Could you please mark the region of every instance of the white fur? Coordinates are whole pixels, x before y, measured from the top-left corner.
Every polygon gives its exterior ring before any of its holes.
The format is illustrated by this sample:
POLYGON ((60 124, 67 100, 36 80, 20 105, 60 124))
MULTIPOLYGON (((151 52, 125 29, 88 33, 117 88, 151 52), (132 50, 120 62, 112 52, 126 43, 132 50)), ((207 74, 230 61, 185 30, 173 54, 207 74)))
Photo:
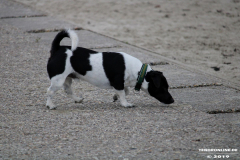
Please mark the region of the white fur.
POLYGON ((79 39, 78 38, 78 37, 75 31, 68 29, 70 30, 67 30, 69 36, 72 42, 71 43, 71 51, 73 51, 77 48, 79 39))
MULTIPOLYGON (((130 55, 123 52, 117 52, 123 55, 125 63, 126 70, 125 71, 125 82, 124 86, 129 87, 134 87, 136 84, 138 76, 138 72, 139 72, 143 64, 142 63, 140 60, 130 55)), ((142 84, 142 88, 140 89, 147 90, 148 86, 148 82, 144 79, 143 83, 142 84)), ((148 72, 152 70, 150 66, 151 65, 148 65, 147 72, 148 72)))
POLYGON ((92 66, 92 70, 87 72, 86 75, 82 76, 76 72, 74 73, 77 74, 79 78, 88 82, 100 88, 105 89, 111 89, 112 87, 110 84, 108 79, 105 74, 102 64, 103 60, 102 57, 102 53, 99 53, 95 54, 91 54, 89 59, 90 61, 90 65, 92 66))

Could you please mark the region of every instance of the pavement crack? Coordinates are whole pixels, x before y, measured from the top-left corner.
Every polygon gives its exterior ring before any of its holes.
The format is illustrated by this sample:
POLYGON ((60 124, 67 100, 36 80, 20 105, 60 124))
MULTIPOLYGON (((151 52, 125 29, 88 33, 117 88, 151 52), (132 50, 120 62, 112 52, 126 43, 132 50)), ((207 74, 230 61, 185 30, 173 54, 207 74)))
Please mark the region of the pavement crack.
POLYGON ((168 64, 170 63, 161 61, 159 62, 150 62, 148 63, 152 66, 161 65, 170 65, 168 64))
POLYGON ((233 108, 233 109, 219 110, 215 110, 207 111, 208 114, 214 114, 227 113, 235 113, 240 112, 240 108, 233 108))
POLYGON ((100 49, 113 48, 119 48, 123 46, 120 45, 115 45, 111 46, 101 46, 97 47, 99 46, 93 47, 88 48, 90 49, 100 49))
POLYGON ((171 86, 168 88, 172 89, 176 89, 191 88, 206 87, 215 86, 221 86, 224 84, 220 83, 202 83, 202 84, 188 85, 175 86, 171 86))
MULTIPOLYGON (((55 29, 57 28, 53 29, 45 29, 31 30, 25 32, 28 33, 39 33, 52 32, 58 32, 64 30, 63 28, 59 29, 55 29)), ((72 28, 72 30, 83 30, 83 28, 79 27, 74 27, 76 28, 72 28)))
POLYGON ((4 19, 15 18, 24 18, 37 17, 45 17, 48 15, 42 14, 38 15, 29 15, 15 16, 10 16, 0 17, 0 19, 4 19))

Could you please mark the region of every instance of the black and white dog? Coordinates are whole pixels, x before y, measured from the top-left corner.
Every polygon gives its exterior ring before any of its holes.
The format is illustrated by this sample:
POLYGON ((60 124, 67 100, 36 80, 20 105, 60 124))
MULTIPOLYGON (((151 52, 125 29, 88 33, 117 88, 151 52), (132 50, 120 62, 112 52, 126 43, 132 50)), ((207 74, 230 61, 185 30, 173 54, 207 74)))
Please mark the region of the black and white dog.
MULTIPOLYGON (((78 43, 78 36, 74 31, 70 30, 63 30, 57 34, 55 38, 52 43, 52 47, 50 53, 50 57, 48 61, 47 68, 48 74, 51 80, 51 85, 48 89, 47 94, 47 104, 46 104, 49 109, 54 109, 56 108, 52 101, 53 94, 57 91, 63 87, 66 93, 73 98, 75 102, 82 102, 83 100, 82 96, 78 97, 74 95, 71 89, 72 79, 77 78, 88 82, 100 88, 109 89, 114 89, 116 94, 114 95, 114 99, 117 99, 119 97, 121 105, 125 107, 132 107, 134 106, 126 101, 125 97, 129 92, 127 87, 135 87, 139 72, 143 64, 140 60, 125 53, 121 52, 104 52, 100 53, 95 51, 79 47, 77 47, 78 43), (60 41, 65 37, 69 37, 71 40, 71 46, 60 46, 60 41)), ((153 71, 149 65, 148 66, 144 79, 141 86, 141 89, 161 102, 166 104, 170 104, 174 102, 174 101, 168 90, 169 87, 166 79, 161 72, 157 71, 153 71)))

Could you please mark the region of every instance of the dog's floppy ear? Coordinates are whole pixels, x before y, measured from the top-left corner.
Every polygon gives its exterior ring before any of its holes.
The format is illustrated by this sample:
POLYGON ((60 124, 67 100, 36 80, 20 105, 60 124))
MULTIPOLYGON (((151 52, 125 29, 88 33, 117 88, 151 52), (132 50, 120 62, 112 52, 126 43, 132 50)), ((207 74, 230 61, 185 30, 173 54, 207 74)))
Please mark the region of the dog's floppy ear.
POLYGON ((160 87, 161 80, 162 72, 156 71, 150 71, 146 76, 146 81, 150 82, 151 81, 152 81, 155 87, 158 88, 160 87))
POLYGON ((160 74, 153 74, 155 75, 151 77, 152 80, 156 88, 159 88, 160 87, 161 79, 160 74))

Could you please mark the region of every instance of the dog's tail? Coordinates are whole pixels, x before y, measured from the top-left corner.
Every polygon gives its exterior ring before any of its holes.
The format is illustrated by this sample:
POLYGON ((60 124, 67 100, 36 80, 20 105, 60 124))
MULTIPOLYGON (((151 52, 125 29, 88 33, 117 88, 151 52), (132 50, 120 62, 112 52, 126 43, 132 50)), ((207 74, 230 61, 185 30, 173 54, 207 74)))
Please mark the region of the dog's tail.
POLYGON ((54 39, 52 43, 51 52, 50 50, 51 56, 59 49, 61 40, 66 37, 69 37, 71 40, 71 50, 73 51, 77 48, 78 42, 78 37, 76 33, 72 30, 68 29, 69 30, 64 30, 58 33, 54 39))

